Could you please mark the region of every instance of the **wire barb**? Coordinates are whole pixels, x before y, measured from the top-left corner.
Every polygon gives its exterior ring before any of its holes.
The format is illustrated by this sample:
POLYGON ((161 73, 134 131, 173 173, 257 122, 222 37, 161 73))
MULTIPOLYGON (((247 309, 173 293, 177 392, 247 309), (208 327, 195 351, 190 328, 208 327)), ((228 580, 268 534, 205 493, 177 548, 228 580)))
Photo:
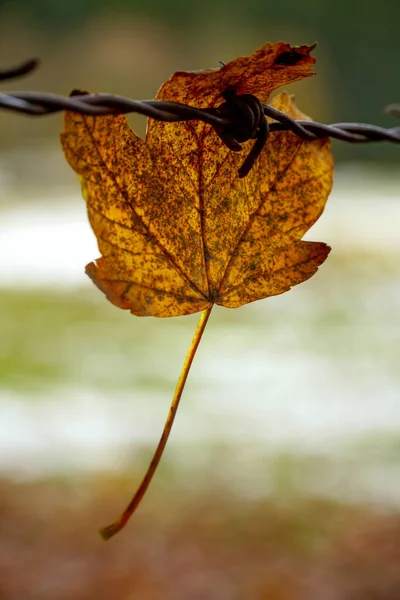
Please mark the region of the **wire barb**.
MULTIPOLYGON (((303 140, 312 140, 328 137, 351 143, 365 143, 383 141, 400 144, 400 127, 385 128, 375 125, 359 123, 337 123, 328 125, 312 121, 297 121, 269 105, 263 105, 256 97, 249 94, 237 96, 227 89, 224 96, 225 102, 216 108, 198 108, 174 102, 154 100, 134 100, 124 97, 107 93, 91 94, 75 90, 69 98, 55 94, 33 91, 0 93, 0 108, 32 116, 43 116, 66 110, 93 116, 119 114, 136 113, 162 121, 171 122, 199 120, 212 126, 227 147, 234 151, 242 150, 241 143, 251 139, 256 139, 252 149, 239 170, 239 177, 246 176, 256 161, 270 134, 279 131, 291 131, 303 140), (268 121, 265 117, 273 120, 268 121)), ((16 68, 0 72, 0 81, 20 76, 30 72, 36 67, 38 61, 30 60, 16 68)), ((385 112, 400 119, 400 104, 390 104, 385 112)))
POLYGON ((30 73, 38 67, 39 61, 36 59, 30 59, 16 67, 4 70, 0 70, 0 81, 8 80, 12 79, 26 75, 30 73))

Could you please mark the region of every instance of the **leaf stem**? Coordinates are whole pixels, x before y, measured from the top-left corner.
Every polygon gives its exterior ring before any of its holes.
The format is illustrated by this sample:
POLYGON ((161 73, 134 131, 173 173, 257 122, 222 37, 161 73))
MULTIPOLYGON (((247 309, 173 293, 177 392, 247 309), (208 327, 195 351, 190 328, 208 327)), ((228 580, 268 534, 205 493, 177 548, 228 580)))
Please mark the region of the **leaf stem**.
POLYGON ((100 535, 103 540, 108 540, 122 529, 126 524, 140 503, 154 475, 167 443, 183 391, 192 363, 206 326, 213 306, 213 305, 202 311, 195 333, 185 359, 170 407, 162 434, 150 464, 136 492, 127 507, 117 520, 110 525, 104 527, 99 530, 100 535))

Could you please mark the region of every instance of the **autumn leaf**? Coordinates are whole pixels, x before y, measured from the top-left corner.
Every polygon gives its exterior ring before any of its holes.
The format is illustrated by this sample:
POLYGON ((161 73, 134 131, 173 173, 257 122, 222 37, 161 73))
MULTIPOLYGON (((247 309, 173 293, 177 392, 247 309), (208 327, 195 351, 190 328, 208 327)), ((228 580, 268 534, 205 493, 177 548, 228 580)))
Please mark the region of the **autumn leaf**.
MULTIPOLYGON (((325 245, 299 241, 322 212, 331 184, 332 161, 327 140, 305 142, 288 132, 275 133, 249 175, 239 180, 236 173, 243 156, 227 149, 211 127, 201 122, 166 123, 150 119, 145 141, 132 132, 124 116, 88 117, 67 113, 63 144, 68 161, 82 179, 90 221, 97 238, 102 258, 87 266, 87 273, 113 303, 136 314, 164 317, 188 314, 202 310, 215 303, 231 308, 285 291, 311 276, 326 257, 328 251, 325 245)), ((274 88, 312 74, 313 59, 308 55, 308 48, 290 49, 285 44, 267 45, 250 57, 237 59, 220 69, 209 72, 175 74, 160 89, 156 98, 201 106, 216 106, 223 101, 222 92, 229 87, 239 94, 251 92, 265 102, 274 88), (287 66, 290 57, 296 64, 287 66)), ((306 118, 293 105, 289 97, 285 95, 277 98, 273 105, 295 118, 306 118)))
MULTIPOLYGON (((283 292, 311 277, 330 252, 325 243, 302 241, 302 237, 322 213, 332 185, 333 163, 328 139, 305 141, 290 132, 276 132, 271 135, 260 156, 247 176, 241 179, 236 175, 244 155, 229 150, 211 126, 199 121, 168 123, 149 119, 145 141, 138 137, 130 128, 124 116, 87 117, 70 112, 66 114, 62 143, 67 160, 80 177, 90 222, 97 239, 101 257, 87 266, 86 273, 113 304, 140 316, 170 317, 204 311, 193 344, 197 347, 213 304, 232 308, 283 292)), ((313 74, 312 69, 315 59, 309 55, 313 47, 292 47, 286 43, 264 45, 251 56, 239 58, 218 69, 188 73, 175 73, 159 90, 156 99, 173 101, 200 107, 217 107, 224 102, 224 93, 228 90, 236 95, 253 94, 265 103, 273 90, 313 74)), ((295 106, 288 94, 282 93, 271 104, 295 119, 308 119, 295 106)), ((251 141, 243 143, 243 152, 249 151, 251 141)), ((186 367, 185 381, 194 352, 186 367)))

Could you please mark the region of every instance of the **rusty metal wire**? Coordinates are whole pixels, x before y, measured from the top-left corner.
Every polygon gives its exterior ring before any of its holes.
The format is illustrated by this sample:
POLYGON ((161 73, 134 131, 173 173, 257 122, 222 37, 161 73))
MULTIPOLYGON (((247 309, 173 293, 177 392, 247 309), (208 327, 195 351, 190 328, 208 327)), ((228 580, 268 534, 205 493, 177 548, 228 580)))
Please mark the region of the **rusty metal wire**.
MULTIPOLYGON (((76 91, 68 97, 42 92, 19 92, 0 93, 0 108, 33 116, 43 116, 66 110, 88 115, 102 115, 136 113, 159 120, 170 122, 200 120, 214 127, 219 136, 230 149, 238 151, 241 147, 240 143, 249 139, 257 139, 254 148, 238 173, 242 177, 247 174, 260 152, 270 133, 278 131, 291 131, 301 138, 309 140, 328 137, 351 143, 362 143, 384 141, 400 144, 400 127, 385 128, 374 125, 359 123, 338 123, 327 125, 312 121, 297 121, 269 105, 263 105, 252 95, 225 98, 226 102, 217 108, 198 108, 177 103, 154 100, 135 100, 112 94, 92 94, 76 91), (265 126, 265 119, 259 117, 260 107, 264 115, 272 120, 265 126)), ((19 67, 5 71, 0 71, 0 81, 23 75, 31 71, 36 67, 37 61, 28 61, 19 67)), ((400 117, 400 105, 392 104, 385 111, 395 117, 400 117)))
MULTIPOLYGON (((215 127, 223 128, 233 126, 232 120, 226 117, 221 117, 216 114, 216 109, 201 109, 177 103, 153 100, 135 100, 112 94, 86 94, 77 96, 65 97, 50 93, 36 92, 9 92, 0 94, 0 108, 35 116, 47 115, 64 110, 68 110, 89 115, 100 115, 136 113, 159 120, 172 122, 181 121, 200 120, 215 127)), ((385 128, 374 125, 358 123, 338 123, 327 125, 312 121, 295 121, 285 114, 268 105, 264 105, 264 114, 275 120, 269 124, 270 132, 286 130, 290 130, 303 139, 312 139, 324 137, 331 137, 352 143, 360 143, 382 141, 400 143, 400 127, 385 128)), ((400 117, 400 105, 391 105, 385 110, 396 117, 400 117)))

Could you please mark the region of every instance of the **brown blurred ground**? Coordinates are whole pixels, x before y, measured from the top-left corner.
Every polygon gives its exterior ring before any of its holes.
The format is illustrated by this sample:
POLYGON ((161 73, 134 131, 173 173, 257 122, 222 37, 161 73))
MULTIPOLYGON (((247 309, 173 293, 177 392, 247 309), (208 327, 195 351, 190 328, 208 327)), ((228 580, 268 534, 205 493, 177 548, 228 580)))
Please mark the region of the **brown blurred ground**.
POLYGON ((102 542, 96 532, 98 526, 113 517, 132 492, 132 482, 105 479, 101 481, 22 483, 1 482, 0 487, 0 599, 5 600, 72 600, 111 599, 172 600, 187 599, 234 600, 238 599, 281 600, 398 600, 400 596, 400 516, 366 508, 340 505, 327 501, 298 498, 292 501, 252 500, 224 495, 224 490, 213 487, 206 492, 163 489, 156 486, 126 530, 108 543, 102 542))

